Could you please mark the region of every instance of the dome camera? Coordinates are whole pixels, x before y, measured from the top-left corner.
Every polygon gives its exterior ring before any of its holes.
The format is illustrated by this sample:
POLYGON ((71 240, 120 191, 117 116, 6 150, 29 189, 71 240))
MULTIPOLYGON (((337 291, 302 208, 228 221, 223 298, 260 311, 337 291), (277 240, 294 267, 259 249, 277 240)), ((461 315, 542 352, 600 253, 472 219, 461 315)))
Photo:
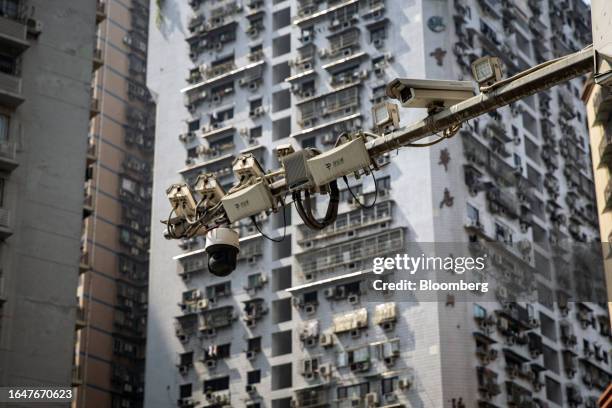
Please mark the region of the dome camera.
POLYGON ((237 232, 230 228, 222 227, 208 231, 206 238, 206 243, 205 250, 208 256, 208 269, 214 276, 223 277, 230 274, 236 269, 237 256, 239 252, 239 236, 237 232))

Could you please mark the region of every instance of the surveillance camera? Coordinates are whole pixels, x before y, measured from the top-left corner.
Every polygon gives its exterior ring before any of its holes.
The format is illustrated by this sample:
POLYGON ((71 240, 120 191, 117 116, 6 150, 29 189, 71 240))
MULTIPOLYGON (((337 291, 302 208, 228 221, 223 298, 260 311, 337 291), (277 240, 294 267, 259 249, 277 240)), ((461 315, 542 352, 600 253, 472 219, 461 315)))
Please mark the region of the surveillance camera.
POLYGON ((386 90, 386 94, 391 98, 399 100, 403 107, 414 108, 446 108, 468 99, 474 95, 474 91, 473 84, 468 81, 427 80, 397 78, 387 85, 386 90))
POLYGON ((206 237, 206 243, 205 250, 208 255, 208 269, 214 276, 223 277, 228 275, 235 270, 236 266, 237 258, 239 251, 239 237, 237 232, 232 229, 224 227, 220 227, 209 231, 206 237))

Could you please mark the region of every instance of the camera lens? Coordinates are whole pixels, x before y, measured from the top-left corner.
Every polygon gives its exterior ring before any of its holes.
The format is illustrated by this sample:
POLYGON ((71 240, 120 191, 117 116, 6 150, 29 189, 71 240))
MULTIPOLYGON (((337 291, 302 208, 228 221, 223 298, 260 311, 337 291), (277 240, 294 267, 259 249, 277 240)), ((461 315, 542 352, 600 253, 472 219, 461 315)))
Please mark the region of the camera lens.
POLYGON ((213 250, 209 255, 208 263, 209 271, 214 275, 220 277, 225 277, 235 270, 238 251, 236 248, 229 246, 224 247, 226 248, 213 250))

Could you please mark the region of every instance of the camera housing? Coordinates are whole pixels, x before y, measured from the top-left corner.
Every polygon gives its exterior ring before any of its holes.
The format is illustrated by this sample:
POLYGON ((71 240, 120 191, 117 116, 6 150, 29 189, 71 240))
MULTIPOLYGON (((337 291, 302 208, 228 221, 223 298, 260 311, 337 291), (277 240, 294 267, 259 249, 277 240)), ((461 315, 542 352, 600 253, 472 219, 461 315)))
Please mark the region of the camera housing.
POLYGON ((413 79, 397 78, 387 85, 386 89, 386 93, 389 97, 397 100, 401 103, 403 107, 412 108, 429 108, 433 106, 444 108, 449 107, 470 98, 475 95, 473 83, 468 81, 431 80, 413 79))
POLYGON ((224 227, 219 227, 207 232, 205 250, 208 256, 208 268, 211 273, 216 276, 221 277, 227 276, 236 269, 237 257, 239 250, 239 233, 230 228, 224 227))

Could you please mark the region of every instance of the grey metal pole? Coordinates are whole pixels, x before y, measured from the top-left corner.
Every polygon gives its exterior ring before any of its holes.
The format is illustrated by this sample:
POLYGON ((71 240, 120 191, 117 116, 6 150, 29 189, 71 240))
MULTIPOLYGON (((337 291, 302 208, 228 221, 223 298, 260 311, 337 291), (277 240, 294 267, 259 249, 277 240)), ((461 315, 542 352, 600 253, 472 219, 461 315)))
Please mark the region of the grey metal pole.
POLYGON ((549 88, 592 71, 594 67, 594 52, 591 46, 575 53, 524 71, 493 86, 489 92, 482 93, 431 116, 368 142, 366 146, 371 156, 376 157, 405 146, 427 137, 504 106, 530 95, 549 88))

